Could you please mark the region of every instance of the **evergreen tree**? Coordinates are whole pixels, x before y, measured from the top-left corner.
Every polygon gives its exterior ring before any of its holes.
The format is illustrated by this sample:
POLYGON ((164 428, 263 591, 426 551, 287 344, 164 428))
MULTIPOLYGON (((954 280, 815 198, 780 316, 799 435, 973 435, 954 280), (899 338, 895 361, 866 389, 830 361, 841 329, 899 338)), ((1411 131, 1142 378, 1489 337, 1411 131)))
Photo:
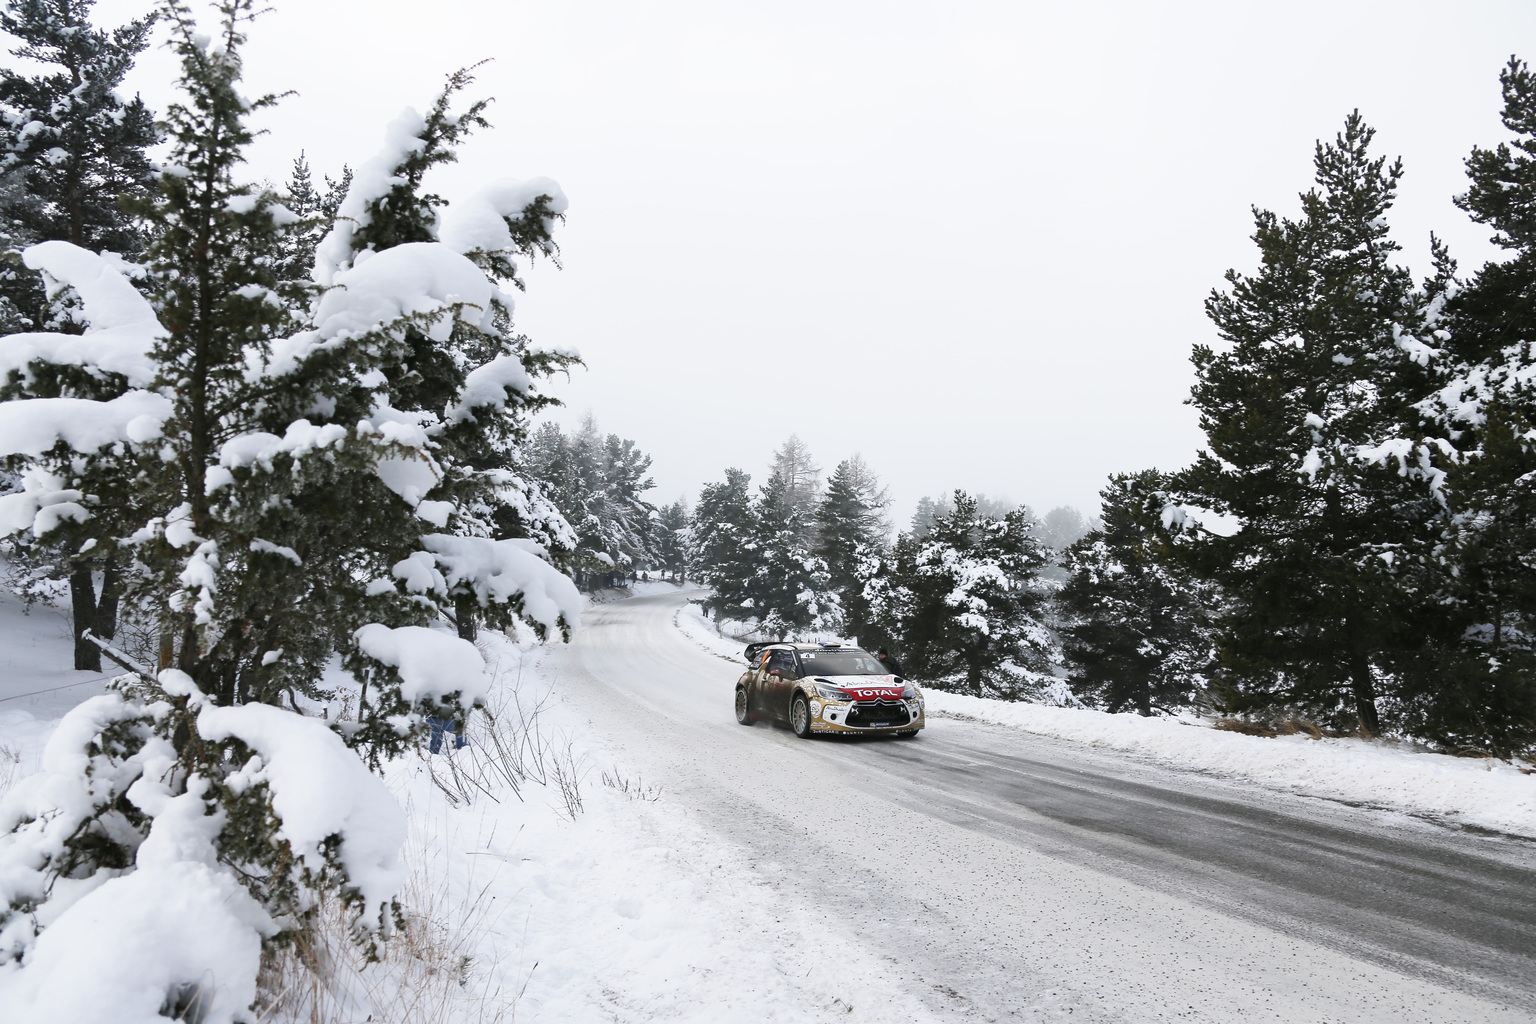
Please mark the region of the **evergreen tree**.
POLYGON ((778 478, 785 498, 795 508, 808 531, 814 521, 815 505, 820 492, 820 468, 815 464, 808 446, 796 434, 792 434, 773 455, 769 476, 778 478))
MULTIPOLYGON (((925 497, 918 501, 911 524, 911 533, 920 538, 929 534, 938 521, 952 515, 954 507, 949 496, 925 497)), ((1021 507, 1006 498, 994 498, 981 492, 971 496, 976 505, 976 514, 996 519, 1003 519, 1011 512, 1021 507)))
POLYGON ((686 500, 679 498, 676 502, 659 510, 657 518, 658 536, 658 566, 671 576, 674 582, 686 585, 693 562, 693 542, 692 519, 686 500))
POLYGON ((786 638, 807 633, 834 634, 842 627, 842 614, 825 562, 811 552, 808 541, 813 529, 805 499, 804 483, 791 474, 774 470, 751 508, 750 526, 751 548, 756 556, 747 605, 761 635, 772 638, 786 638))
POLYGON ((706 485, 701 489, 693 519, 693 537, 698 579, 713 592, 703 604, 718 618, 745 619, 755 614, 754 586, 762 556, 753 537, 753 511, 750 490, 750 475, 739 469, 728 468, 723 482, 706 485))
POLYGON ((1516 138, 1489 149, 1475 148, 1466 162, 1471 187, 1455 201, 1475 221, 1493 229, 1492 241, 1510 254, 1508 259, 1489 262, 1446 303, 1435 338, 1446 381, 1424 407, 1440 424, 1450 457, 1439 460, 1447 472, 1445 487, 1450 512, 1441 587, 1427 594, 1442 603, 1449 641, 1407 667, 1406 713, 1410 729, 1449 745, 1513 753, 1536 742, 1536 478, 1536 392, 1530 384, 1536 364, 1536 110, 1536 77, 1523 62, 1513 57, 1501 75, 1504 125, 1516 138))
POLYGON ((115 366, 131 386, 148 364, 151 379, 114 398, 29 397, 4 404, 0 454, 24 459, 23 490, 0 498, 0 525, 41 534, 63 520, 120 522, 109 542, 134 558, 129 595, 158 618, 173 665, 131 665, 117 692, 85 703, 67 733, 78 741, 0 839, 0 857, 36 873, 0 915, 1 955, 22 962, 39 929, 69 906, 45 907, 59 878, 73 879, 68 900, 135 868, 177 866, 199 913, 240 905, 242 942, 279 941, 316 911, 316 890, 334 890, 355 912, 359 935, 377 935, 394 911, 397 808, 363 766, 399 753, 425 732, 426 715, 462 719, 484 695, 484 665, 472 642, 431 627, 437 617, 526 623, 539 635, 565 634, 579 609, 579 595, 532 538, 495 538, 493 510, 528 491, 512 473, 531 412, 549 403, 534 382, 564 358, 534 350, 510 331, 510 303, 497 278, 540 247, 564 201, 551 181, 493 185, 455 226, 430 198, 406 189, 422 153, 438 164, 466 121, 448 108, 468 76, 454 75, 428 117, 404 115, 386 150, 351 194, 347 233, 328 235, 327 289, 278 276, 285 235, 301 226, 273 192, 239 180, 253 115, 277 100, 240 95, 241 53, 253 0, 221 0, 221 30, 210 40, 181 0, 166 0, 183 97, 166 112, 172 150, 156 194, 136 207, 153 229, 137 293, 119 261, 56 240, 25 252, 81 313, 84 334, 28 337, 35 360, 72 372, 115 366), (336 654, 358 683, 356 721, 306 719, 302 695, 325 696, 321 675, 336 654), (403 227, 367 234, 403 210, 403 219, 457 239, 408 241, 403 227), (295 785, 334 795, 317 805, 295 785), (126 494, 132 502, 108 516, 105 505, 126 494), (297 805, 312 817, 302 828, 289 812, 297 805), (78 484, 112 483, 96 496, 78 484))
POLYGON ((937 521, 949 515, 953 509, 947 496, 936 498, 925 496, 918 500, 910 525, 910 533, 914 536, 920 538, 927 536, 932 530, 937 521))
POLYGON ((1103 528, 1103 523, 1084 516, 1078 509, 1067 506, 1060 506, 1052 509, 1041 517, 1036 535, 1047 548, 1062 551, 1090 533, 1103 528))
POLYGON ((1210 446, 1177 481, 1183 501, 1169 514, 1186 522, 1185 507, 1236 517, 1237 531, 1190 529, 1179 546, 1228 598, 1221 617, 1221 685, 1231 710, 1285 703, 1337 725, 1355 724, 1373 735, 1380 730, 1377 699, 1395 661, 1424 642, 1422 623, 1414 621, 1414 592, 1435 543, 1440 506, 1422 478, 1428 455, 1405 438, 1420 420, 1412 404, 1428 390, 1426 311, 1436 299, 1415 291, 1407 271, 1390 262, 1398 247, 1387 238, 1386 219, 1402 168, 1367 153, 1373 132, 1355 112, 1334 142, 1316 146, 1316 187, 1301 196, 1302 218, 1293 221, 1255 210, 1261 268, 1254 277, 1228 272, 1229 290, 1213 292, 1206 309, 1227 347, 1196 346, 1193 398, 1210 446))
POLYGON ((292 173, 285 189, 283 205, 304 223, 284 235, 278 270, 279 279, 290 281, 307 281, 313 272, 317 245, 331 230, 340 207, 351 185, 352 170, 344 166, 339 181, 326 176, 324 191, 316 187, 305 155, 302 151, 294 161, 292 173))
POLYGON ((936 520, 927 535, 903 534, 866 589, 879 629, 898 640, 905 667, 916 677, 966 689, 969 693, 1017 698, 1034 691, 1053 640, 1042 619, 1047 592, 1038 579, 1047 557, 1032 533, 1034 523, 1027 510, 1017 509, 998 519, 978 514, 976 498, 956 490, 948 514, 936 520))
POLYGON ((1206 615, 1213 602, 1212 591, 1170 560, 1160 516, 1166 503, 1167 476, 1153 470, 1113 477, 1102 493, 1103 525, 1072 544, 1065 554, 1066 581, 1056 600, 1066 622, 1060 631, 1072 689, 1079 698, 1104 706, 1110 713, 1132 708, 1143 716, 1193 704, 1211 663, 1215 643, 1206 615))
MULTIPOLYGON (((146 149, 158 140, 151 113, 137 97, 126 102, 115 92, 147 43, 153 18, 136 19, 108 32, 90 24, 92 0, 22 0, 0 9, 0 27, 21 43, 11 54, 43 64, 46 73, 29 77, 11 68, 0 69, 0 215, 12 254, 0 263, 0 318, 8 330, 43 327, 78 334, 83 326, 67 295, 23 263, 14 250, 42 241, 62 240, 84 248, 134 256, 143 246, 141 232, 121 207, 121 200, 145 196, 152 176, 146 149)), ((46 538, 31 537, 32 544, 69 582, 75 637, 74 668, 101 671, 100 650, 85 637, 87 632, 110 639, 115 632, 121 565, 103 555, 111 517, 98 513, 91 522, 72 520, 46 538), (103 588, 96 589, 94 572, 103 572, 103 588)), ((123 394, 129 384, 119 371, 97 365, 78 373, 40 364, 29 366, 9 365, 0 398, 73 397, 107 400, 123 394)), ((75 473, 55 479, 99 495, 103 481, 75 473)))
POLYGON ((625 572, 652 566, 660 560, 661 529, 656 508, 642 496, 655 485, 647 474, 652 460, 632 441, 611 433, 604 437, 590 413, 577 432, 568 438, 555 423, 542 424, 529 443, 529 470, 576 532, 575 566, 601 579, 615 569, 625 572))
POLYGON ((890 503, 887 491, 859 456, 855 455, 837 466, 816 509, 814 553, 828 569, 828 585, 842 609, 844 634, 862 638, 873 637, 874 622, 864 591, 867 583, 863 573, 871 556, 883 552, 888 542, 890 525, 883 513, 890 503))
POLYGON ((116 92, 138 54, 147 47, 152 18, 135 19, 109 32, 94 27, 88 19, 95 0, 15 0, 0 11, 0 28, 23 44, 11 51, 15 56, 43 63, 49 73, 28 77, 11 68, 0 69, 0 171, 22 170, 26 191, 34 202, 5 211, 8 217, 20 216, 37 240, 61 239, 86 248, 133 255, 143 247, 138 230, 124 217, 118 200, 147 194, 153 171, 144 151, 158 140, 151 113, 137 97, 125 102, 116 92))

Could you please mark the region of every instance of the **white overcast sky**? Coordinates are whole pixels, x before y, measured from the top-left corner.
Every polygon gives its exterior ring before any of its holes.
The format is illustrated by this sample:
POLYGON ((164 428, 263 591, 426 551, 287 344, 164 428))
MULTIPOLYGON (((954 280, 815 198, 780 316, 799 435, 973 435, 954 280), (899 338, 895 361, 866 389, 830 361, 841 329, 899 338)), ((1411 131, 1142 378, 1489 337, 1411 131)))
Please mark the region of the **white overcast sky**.
MULTIPOLYGON (((888 481, 903 520, 918 497, 962 487, 1047 508, 1064 503, 1091 510, 1109 472, 1184 466, 1202 442, 1188 396, 1191 344, 1213 339, 1201 302, 1228 267, 1253 268, 1250 204, 1290 213, 1310 180, 1312 147, 1357 106, 1377 130, 1378 152, 1403 156, 1407 172, 1392 222, 1407 263, 1423 274, 1430 230, 1448 239, 1467 270, 1491 254, 1483 233, 1452 206, 1469 147, 1501 140, 1497 73, 1512 52, 1536 61, 1536 2, 1037 3, 672 0, 277 0, 247 48, 249 91, 293 89, 252 157, 255 174, 280 179, 301 147, 319 172, 366 160, 400 107, 427 105, 447 70, 491 57, 473 93, 494 95, 493 130, 474 140, 439 185, 450 198, 491 177, 549 175, 563 184, 572 206, 559 236, 565 269, 534 268, 517 323, 539 343, 578 347, 588 367, 556 385, 571 423, 587 412, 654 455, 655 501, 689 495, 734 464, 762 479, 771 451, 795 431, 827 470, 857 451, 888 481)), ((159 50, 144 57, 131 83, 157 108, 169 96, 170 57, 159 50)), ((100 0, 97 20, 110 24, 150 6, 141 0, 100 0)))

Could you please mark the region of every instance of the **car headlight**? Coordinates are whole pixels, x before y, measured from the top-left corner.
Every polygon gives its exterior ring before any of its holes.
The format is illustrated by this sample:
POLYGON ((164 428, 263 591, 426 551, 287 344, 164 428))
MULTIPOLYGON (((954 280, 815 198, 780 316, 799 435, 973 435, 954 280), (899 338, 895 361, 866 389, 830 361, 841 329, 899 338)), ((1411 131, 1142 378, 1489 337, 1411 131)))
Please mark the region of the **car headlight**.
POLYGON ((818 683, 815 687, 818 695, 824 700, 833 702, 844 703, 853 700, 852 696, 840 689, 832 686, 818 683))
POLYGON ((902 691, 901 698, 908 700, 915 700, 920 698, 920 694, 916 687, 911 685, 906 685, 902 691))

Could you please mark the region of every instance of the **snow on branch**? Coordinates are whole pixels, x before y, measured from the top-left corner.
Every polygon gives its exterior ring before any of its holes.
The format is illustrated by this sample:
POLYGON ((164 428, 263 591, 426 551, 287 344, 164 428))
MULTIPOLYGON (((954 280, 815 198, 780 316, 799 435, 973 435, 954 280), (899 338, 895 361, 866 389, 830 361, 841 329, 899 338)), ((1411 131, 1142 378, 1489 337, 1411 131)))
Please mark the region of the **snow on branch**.
POLYGON ((332 286, 320 299, 313 314, 314 329, 274 342, 270 357, 249 369, 249 378, 295 375, 314 352, 331 349, 351 339, 386 330, 397 330, 408 320, 435 341, 448 341, 456 321, 463 321, 489 333, 495 333, 495 302, 510 307, 511 302, 472 261, 441 243, 421 242, 398 245, 380 252, 366 251, 358 254, 356 266, 333 273, 332 286))
MULTIPOLYGON (((345 886, 359 894, 364 905, 359 921, 364 928, 377 923, 403 884, 406 874, 399 854, 406 838, 406 815, 387 788, 324 722, 269 705, 251 704, 229 707, 204 704, 197 717, 198 732, 206 740, 238 739, 258 755, 225 783, 234 790, 263 783, 268 786, 272 809, 281 823, 276 833, 305 867, 318 875, 325 868, 327 840, 339 836, 337 857, 346 873, 345 886)), ((479 654, 469 645, 478 665, 479 654)))
POLYGON ((92 512, 84 505, 85 495, 81 491, 66 487, 62 479, 38 467, 28 467, 22 474, 22 490, 0 496, 0 537, 30 531, 37 537, 42 537, 66 521, 81 522, 90 518, 92 512))
POLYGON ((329 286, 336 283, 337 274, 353 265, 353 239, 358 230, 370 222, 369 207, 406 180, 396 174, 409 156, 422 150, 426 144, 422 136, 426 128, 426 119, 414 109, 408 107, 386 127, 384 146, 359 168, 338 211, 334 226, 317 247, 314 278, 320 285, 329 286))
POLYGON ((541 196, 547 196, 549 200, 546 206, 549 216, 559 216, 568 209, 568 200, 558 183, 546 177, 536 177, 525 180, 505 179, 494 182, 452 208, 440 227, 439 236, 442 243, 459 253, 516 251, 519 247, 508 221, 521 219, 528 208, 541 196))
POLYGON ((519 357, 509 354, 504 354, 473 370, 468 374, 458 402, 446 411, 446 420, 452 424, 475 419, 474 409, 492 408, 499 412, 505 409, 508 390, 524 395, 528 394, 532 386, 530 378, 519 357))
POLYGON ((156 365, 148 353, 164 332, 152 308, 125 275, 126 265, 111 255, 100 255, 62 241, 48 241, 30 247, 23 252, 23 263, 43 274, 50 299, 72 290, 82 303, 77 315, 87 328, 83 334, 25 333, 0 339, 0 378, 12 372, 25 375, 29 363, 37 361, 121 374, 132 387, 146 387, 156 377, 156 365))
MULTIPOLYGON (((490 302, 497 292, 482 270, 461 254, 440 243, 420 242, 397 245, 378 253, 359 253, 355 267, 336 276, 335 287, 323 294, 315 311, 314 324, 324 338, 368 333, 409 315, 455 310, 457 317, 488 331, 494 330, 494 314, 490 302)), ((454 319, 444 316, 429 334, 435 341, 446 341, 454 319)))
POLYGON ((454 635, 424 627, 412 626, 393 628, 372 622, 357 630, 353 637, 363 653, 378 662, 396 669, 401 682, 401 698, 412 707, 420 703, 437 704, 455 693, 460 694, 460 703, 466 707, 482 703, 488 692, 489 682, 482 657, 473 644, 454 635))
POLYGON ((1170 504, 1163 509, 1161 518, 1164 528, 1179 532, 1192 529, 1199 529, 1218 537, 1233 537, 1242 530, 1243 524, 1240 518, 1187 504, 1170 504))
POLYGON ((160 438, 165 420, 172 414, 172 403, 160 395, 145 391, 133 391, 106 402, 75 398, 36 398, 0 403, 0 455, 26 455, 39 459, 62 440, 74 451, 89 454, 114 443, 127 442, 142 444, 160 438))
POLYGON ((422 546, 433 554, 449 589, 463 588, 471 592, 480 606, 519 601, 524 615, 552 634, 579 627, 582 602, 580 595, 571 579, 547 561, 542 548, 533 541, 512 539, 505 540, 433 534, 422 537, 422 546))

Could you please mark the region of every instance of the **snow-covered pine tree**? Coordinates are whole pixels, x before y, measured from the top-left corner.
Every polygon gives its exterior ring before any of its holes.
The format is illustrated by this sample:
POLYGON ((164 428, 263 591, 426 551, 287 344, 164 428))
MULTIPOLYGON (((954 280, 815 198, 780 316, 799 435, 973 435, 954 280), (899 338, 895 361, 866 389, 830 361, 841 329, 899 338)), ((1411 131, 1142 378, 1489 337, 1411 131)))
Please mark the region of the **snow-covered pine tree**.
MULTIPOLYGON (((918 500, 912 520, 910 532, 919 539, 930 533, 936 522, 951 515, 955 511, 950 495, 941 495, 936 498, 925 496, 918 500)), ((977 515, 1000 520, 1022 506, 1004 497, 991 497, 981 492, 970 496, 975 503, 977 515)), ((1032 516, 1027 507, 1024 511, 1032 516)))
POLYGON ((814 553, 827 568, 830 589, 837 597, 842 610, 844 635, 864 638, 872 636, 874 624, 864 591, 867 581, 863 573, 871 557, 883 553, 889 543, 890 523, 883 512, 889 505, 888 494, 876 475, 856 454, 836 467, 816 508, 814 553))
POLYGON ((713 592, 704 604, 717 618, 744 619, 758 615, 752 590, 762 556, 753 538, 753 515, 749 474, 737 468, 727 468, 723 482, 705 485, 701 490, 693 515, 693 536, 697 578, 713 592))
POLYGON ((1207 618, 1215 599, 1211 588, 1171 561, 1161 521, 1169 479, 1165 473, 1145 471, 1113 476, 1101 494, 1103 525, 1070 545, 1064 556, 1067 579, 1055 599, 1063 621, 1060 629, 1064 654, 1070 669, 1070 687, 1079 698, 1115 713, 1130 708, 1144 716, 1194 704, 1203 689, 1214 651, 1214 637, 1207 618))
POLYGON ((685 499, 680 498, 673 503, 659 510, 657 518, 659 568, 672 577, 673 581, 683 585, 687 583, 694 559, 692 517, 685 499))
MULTIPOLYGON (((123 100, 116 91, 147 44, 152 18, 135 19, 111 31, 96 28, 90 21, 93 0, 19 0, 0 9, 0 28, 19 42, 12 55, 43 64, 46 73, 28 76, 13 68, 0 68, 0 171, 8 185, 0 194, 0 222, 4 222, 12 251, 0 264, 0 297, 11 332, 30 328, 79 334, 83 326, 66 290, 35 266, 26 266, 16 249, 41 241, 62 240, 87 249, 132 256, 143 248, 142 232, 121 207, 120 200, 145 195, 153 174, 145 150, 158 140, 151 113, 139 99, 123 100)), ((108 554, 109 517, 101 513, 88 520, 66 517, 40 536, 28 530, 22 542, 69 582, 75 637, 74 668, 101 671, 101 651, 83 637, 87 631, 110 639, 115 631, 121 566, 108 554), (99 593, 93 575, 99 571, 105 577, 99 593)), ((45 357, 23 362, 25 346, 13 345, 1 367, 0 398, 77 397, 105 400, 122 395, 130 385, 118 366, 63 367, 45 357)), ((104 496, 104 479, 66 471, 53 477, 59 487, 104 496)))
POLYGON ((795 434, 791 434, 773 455, 770 467, 770 477, 776 477, 782 482, 783 494, 799 515, 807 530, 812 529, 815 518, 815 506, 821 490, 820 469, 815 463, 808 445, 795 434))
POLYGON ((634 441, 609 433, 604 439, 602 449, 603 480, 606 503, 607 532, 611 538, 610 544, 625 556, 631 570, 651 567, 658 559, 658 524, 656 507, 641 496, 655 487, 654 481, 647 475, 651 464, 651 457, 640 450, 634 441))
POLYGON ((95 0, 14 0, 0 10, 0 28, 21 43, 11 54, 45 65, 47 73, 30 77, 12 68, 0 68, 0 171, 23 171, 26 190, 35 203, 4 211, 9 219, 19 215, 38 240, 61 239, 79 246, 131 256, 143 247, 140 231, 122 214, 119 198, 144 196, 154 175, 145 151, 158 140, 151 113, 138 97, 126 101, 116 93, 137 56, 147 47, 152 18, 134 19, 110 31, 96 28, 89 19, 95 0))
POLYGON ((281 197, 284 206, 305 223, 284 234, 282 254, 278 267, 278 275, 281 280, 308 281, 314 268, 316 249, 319 243, 330 231, 351 183, 352 171, 344 165, 340 179, 332 179, 326 174, 324 191, 316 186, 306 155, 302 151, 294 161, 292 172, 281 197))
POLYGON ((1490 149, 1475 148, 1466 162, 1471 187, 1455 201, 1478 223, 1493 229, 1492 239, 1510 258, 1489 262, 1446 303, 1435 336, 1447 380, 1422 408, 1439 423, 1455 454, 1443 460, 1450 517, 1439 599, 1451 621, 1446 643, 1408 671, 1404 713, 1413 732, 1448 745, 1512 754, 1536 744, 1536 480, 1536 250, 1536 77, 1524 62, 1513 57, 1502 72, 1503 124, 1515 137, 1490 149))
POLYGON ((1379 732, 1378 700, 1394 659, 1423 643, 1422 629, 1413 622, 1415 575, 1423 571, 1437 536, 1440 505, 1424 480, 1430 458, 1422 445, 1405 436, 1418 418, 1412 404, 1428 390, 1425 310, 1433 300, 1416 291, 1407 270, 1395 265, 1386 220, 1402 168, 1368 154, 1373 131, 1353 112, 1335 140, 1315 148, 1316 187, 1301 196, 1302 214, 1298 221, 1255 210, 1261 267, 1253 277, 1229 270, 1227 291, 1213 291, 1206 308, 1226 346, 1196 345, 1193 397, 1210 445, 1178 479, 1169 522, 1191 526, 1177 546, 1223 593, 1220 685, 1233 711, 1282 703, 1337 726, 1379 732), (1239 528, 1214 531, 1198 526, 1205 511, 1235 517, 1239 528))
POLYGON ((814 524, 809 517, 815 506, 805 504, 805 480, 774 470, 751 507, 750 533, 756 564, 749 591, 759 634, 768 638, 839 634, 842 626, 842 611, 825 562, 810 550, 814 524))
MULTIPOLYGON (((184 98, 167 111, 171 148, 156 196, 139 207, 154 232, 138 295, 116 261, 55 241, 26 254, 79 295, 87 332, 52 348, 53 362, 87 366, 109 355, 135 368, 147 360, 154 379, 109 401, 51 396, 0 403, 3 454, 129 461, 138 525, 115 540, 136 559, 130 594, 176 638, 173 668, 134 667, 117 692, 89 700, 64 720, 45 757, 45 773, 20 782, 0 820, 0 864, 8 865, 0 941, 0 996, 42 1005, 78 977, 110 973, 100 960, 144 933, 167 945, 162 976, 139 982, 122 1014, 147 1019, 214 975, 220 981, 210 1019, 228 1020, 250 1008, 261 947, 303 925, 319 890, 335 890, 355 912, 360 936, 387 932, 400 875, 403 813, 363 762, 399 752, 422 732, 424 714, 461 718, 483 695, 488 681, 474 644, 432 625, 456 605, 499 619, 515 616, 545 636, 575 624, 580 597, 532 539, 491 537, 486 509, 525 492, 509 469, 475 463, 489 442, 513 449, 542 398, 532 380, 567 357, 536 352, 507 330, 512 302, 488 273, 507 273, 538 220, 546 234, 564 199, 551 181, 492 185, 440 232, 447 241, 371 242, 324 267, 325 289, 277 278, 283 233, 302 223, 270 192, 238 181, 250 116, 276 100, 240 96, 241 50, 253 0, 222 0, 220 32, 205 35, 182 0, 165 0, 184 98), (356 721, 325 722, 302 713, 334 654, 362 684, 356 721), (440 346, 452 374, 419 374, 428 345, 440 346), (81 943, 82 928, 108 937, 81 943)), ((406 113, 348 201, 348 229, 379 222, 385 196, 438 232, 437 201, 399 192, 400 167, 453 135, 446 94, 428 118, 406 113)), ((89 496, 53 487, 40 475, 0 501, 0 521, 94 516, 89 496)))
POLYGON ((567 437, 555 423, 543 423, 529 440, 527 465, 530 473, 573 527, 577 535, 573 566, 598 582, 616 570, 627 573, 656 564, 659 558, 660 531, 656 508, 642 496, 655 485, 647 475, 651 460, 633 441, 611 433, 604 436, 589 413, 576 433, 567 437))
MULTIPOLYGON (((579 361, 574 353, 539 349, 511 328, 513 301, 501 284, 523 289, 516 259, 558 254, 551 232, 566 205, 558 184, 543 178, 495 181, 447 212, 444 199, 423 189, 428 171, 456 160, 456 147, 473 129, 487 126, 485 99, 455 112, 452 100, 474 80, 468 69, 453 73, 425 116, 408 110, 388 127, 384 151, 356 171, 327 236, 317 248, 315 278, 324 287, 357 290, 355 278, 388 280, 393 288, 402 272, 418 275, 407 287, 424 289, 428 302, 412 297, 391 310, 402 318, 381 344, 353 332, 342 349, 365 371, 341 393, 327 389, 326 400, 338 402, 326 415, 337 423, 381 409, 423 428, 431 464, 411 469, 416 479, 396 482, 413 502, 434 491, 417 514, 446 532, 426 541, 445 579, 414 582, 449 598, 463 636, 472 636, 475 620, 506 626, 508 615, 528 615, 518 594, 501 592, 514 576, 511 551, 529 567, 575 542, 567 523, 519 469, 532 415, 557 402, 534 381, 579 361), (440 296, 458 294, 458 315, 447 316, 440 296)), ((557 627, 548 605, 534 620, 540 633, 557 627)))
POLYGON ((1053 640, 1042 619, 1047 593, 1038 576, 1048 557, 1032 534, 1034 522, 1026 509, 1016 509, 998 520, 978 513, 976 498, 956 490, 947 514, 934 521, 927 535, 902 534, 891 555, 865 589, 877 624, 885 635, 895 638, 905 666, 915 677, 975 694, 1018 698, 1038 690, 1039 673, 1050 655, 1053 640))

